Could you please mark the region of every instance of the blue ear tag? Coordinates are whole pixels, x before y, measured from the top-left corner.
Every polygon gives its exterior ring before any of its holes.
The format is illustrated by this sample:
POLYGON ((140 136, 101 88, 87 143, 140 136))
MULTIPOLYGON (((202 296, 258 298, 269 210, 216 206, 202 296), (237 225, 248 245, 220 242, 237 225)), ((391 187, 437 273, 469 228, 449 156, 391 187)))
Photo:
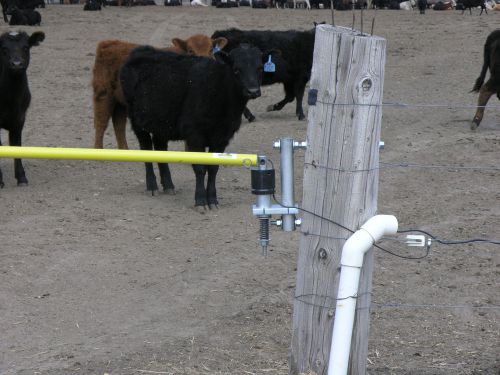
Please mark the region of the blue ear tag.
POLYGON ((213 49, 213 54, 217 53, 221 51, 221 49, 217 44, 213 49))
POLYGON ((276 69, 275 68, 275 64, 272 62, 271 57, 272 59, 271 55, 269 55, 268 60, 264 65, 264 72, 270 73, 274 73, 276 69))

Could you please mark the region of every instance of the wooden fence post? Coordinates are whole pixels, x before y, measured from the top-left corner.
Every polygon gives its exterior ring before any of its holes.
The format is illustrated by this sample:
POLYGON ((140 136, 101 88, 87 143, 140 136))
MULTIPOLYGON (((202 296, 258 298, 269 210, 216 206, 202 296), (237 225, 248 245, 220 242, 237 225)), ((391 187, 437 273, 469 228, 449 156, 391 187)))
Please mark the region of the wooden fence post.
MULTIPOLYGON (((355 230, 377 212, 379 146, 382 112, 382 99, 384 76, 386 42, 383 38, 365 35, 347 28, 319 25, 316 29, 314 56, 309 96, 309 110, 307 138, 308 145, 305 157, 302 208, 355 230)), ((294 375, 311 371, 319 375, 327 373, 334 313, 339 277, 340 255, 345 239, 352 234, 330 222, 304 212, 297 270, 297 281, 294 304, 292 338, 290 353, 290 374, 294 375)), ((350 375, 365 374, 368 348, 369 313, 373 255, 372 249, 365 257, 361 278, 355 325, 351 349, 350 375)))

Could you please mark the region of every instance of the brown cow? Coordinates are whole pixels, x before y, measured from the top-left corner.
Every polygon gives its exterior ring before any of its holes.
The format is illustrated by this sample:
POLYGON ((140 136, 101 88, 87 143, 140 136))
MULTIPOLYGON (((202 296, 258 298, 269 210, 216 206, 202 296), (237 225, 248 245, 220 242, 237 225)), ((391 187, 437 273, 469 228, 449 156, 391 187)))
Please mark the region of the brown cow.
POLYGON ((471 91, 475 92, 479 92, 479 95, 476 113, 471 124, 471 130, 476 130, 483 118, 486 104, 487 104, 491 96, 495 94, 500 98, 500 28, 490 33, 490 34, 487 38, 484 46, 483 61, 482 69, 480 75, 477 79, 473 88, 471 91), (489 80, 484 83, 488 68, 490 72, 489 80))
MULTIPOLYGON (((119 149, 128 149, 126 138, 126 104, 119 79, 119 70, 132 50, 140 45, 118 40, 107 40, 99 43, 97 47, 92 79, 94 115, 95 139, 94 147, 102 149, 104 134, 111 117, 119 149)), ((225 38, 212 39, 207 36, 197 34, 185 40, 177 38, 172 39, 173 46, 165 49, 177 53, 213 57, 213 47, 217 46, 222 49, 228 42, 225 38)))

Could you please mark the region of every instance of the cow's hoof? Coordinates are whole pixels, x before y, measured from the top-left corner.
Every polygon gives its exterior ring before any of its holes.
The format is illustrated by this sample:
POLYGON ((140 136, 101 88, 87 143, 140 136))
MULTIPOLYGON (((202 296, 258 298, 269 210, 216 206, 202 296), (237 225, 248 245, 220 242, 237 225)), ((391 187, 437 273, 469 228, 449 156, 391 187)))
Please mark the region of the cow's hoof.
POLYGON ((478 124, 477 123, 473 121, 470 126, 470 128, 473 132, 474 131, 478 128, 478 124))
POLYGON ((253 115, 252 115, 247 118, 247 119, 249 123, 251 123, 255 121, 256 119, 257 118, 253 115))
POLYGON ((176 195, 176 193, 175 189, 171 188, 164 188, 164 190, 163 190, 166 195, 176 195))
POLYGON ((146 195, 153 196, 157 196, 159 195, 159 191, 157 190, 147 190, 145 191, 146 195))
POLYGON ((301 121, 305 119, 305 115, 303 114, 299 114, 298 116, 298 120, 302 120, 301 121))
POLYGON ((212 210, 218 210, 218 204, 216 203, 214 204, 209 204, 209 209, 212 210))
POLYGON ((5 185, 3 181, 1 181, 0 184, 0 188, 4 188, 5 185))
POLYGON ((266 109, 267 112, 275 111, 274 105, 269 105, 266 109))
POLYGON ((198 205, 194 207, 194 210, 200 214, 206 214, 207 211, 206 206, 198 205))
POLYGON ((25 182, 19 182, 18 181, 17 186, 23 187, 21 186, 28 186, 28 182, 27 181, 25 182))

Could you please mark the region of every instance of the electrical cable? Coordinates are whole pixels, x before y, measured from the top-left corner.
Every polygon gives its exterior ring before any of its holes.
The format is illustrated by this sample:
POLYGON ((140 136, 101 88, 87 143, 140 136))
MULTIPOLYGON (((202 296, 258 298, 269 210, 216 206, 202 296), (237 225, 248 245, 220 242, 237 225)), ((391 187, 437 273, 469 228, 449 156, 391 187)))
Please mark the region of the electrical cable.
MULTIPOLYGON (((356 232, 351 229, 335 221, 317 214, 305 209, 298 207, 285 206, 279 201, 277 199, 273 193, 273 198, 275 202, 279 205, 284 208, 296 208, 301 211, 305 212, 314 216, 321 219, 331 223, 351 233, 356 232)), ((430 246, 426 246, 426 251, 424 255, 419 257, 412 257, 404 256, 397 254, 382 247, 374 243, 373 246, 384 252, 399 258, 410 260, 419 260, 424 258, 428 256, 430 252, 430 246)), ((314 235, 308 233, 304 235, 314 235)), ((321 235, 315 235, 321 237, 321 235)))
POLYGON ((440 239, 430 233, 423 230, 417 229, 407 229, 403 230, 398 230, 397 233, 405 233, 414 232, 421 233, 429 237, 433 240, 441 244, 446 245, 468 244, 469 243, 487 243, 496 245, 500 245, 500 241, 496 240, 492 240, 479 238, 478 239, 458 240, 448 240, 440 239))

